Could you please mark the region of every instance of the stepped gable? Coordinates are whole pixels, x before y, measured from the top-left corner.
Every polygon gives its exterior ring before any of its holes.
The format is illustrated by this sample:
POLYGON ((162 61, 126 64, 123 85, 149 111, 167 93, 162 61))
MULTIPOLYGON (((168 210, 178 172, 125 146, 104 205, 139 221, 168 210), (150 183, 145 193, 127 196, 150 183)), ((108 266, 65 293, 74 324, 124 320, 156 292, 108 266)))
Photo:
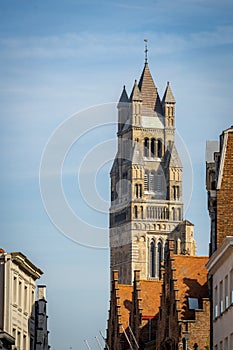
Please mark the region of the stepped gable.
MULTIPOLYGON (((159 310, 160 302, 160 296, 162 284, 162 281, 156 280, 140 280, 140 293, 141 303, 140 305, 142 309, 142 319, 149 319, 154 317, 158 314, 159 310)), ((128 326, 129 322, 129 318, 132 305, 132 297, 133 287, 134 286, 130 285, 118 284, 119 292, 119 302, 120 308, 119 312, 121 316, 121 322, 125 330, 128 326)))
POLYGON ((128 326, 129 322, 130 313, 132 306, 132 298, 133 286, 131 285, 126 285, 120 284, 118 285, 119 289, 119 302, 120 308, 119 312, 121 316, 121 323, 125 330, 128 326))

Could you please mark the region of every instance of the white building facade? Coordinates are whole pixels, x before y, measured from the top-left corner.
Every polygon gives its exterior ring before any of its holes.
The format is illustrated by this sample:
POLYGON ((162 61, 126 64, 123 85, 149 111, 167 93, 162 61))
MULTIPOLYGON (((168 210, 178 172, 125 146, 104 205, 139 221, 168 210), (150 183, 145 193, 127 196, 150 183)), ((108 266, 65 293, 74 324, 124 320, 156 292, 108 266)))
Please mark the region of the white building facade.
POLYGON ((216 250, 210 258, 207 267, 209 274, 209 278, 212 285, 212 297, 213 301, 212 306, 212 328, 213 350, 233 350, 233 236, 227 236, 220 247, 216 250))
POLYGON ((43 272, 28 260, 26 256, 19 252, 7 253, 0 249, 0 329, 15 339, 15 348, 18 350, 29 350, 34 349, 35 335, 35 310, 36 288, 36 280, 42 276, 43 272))

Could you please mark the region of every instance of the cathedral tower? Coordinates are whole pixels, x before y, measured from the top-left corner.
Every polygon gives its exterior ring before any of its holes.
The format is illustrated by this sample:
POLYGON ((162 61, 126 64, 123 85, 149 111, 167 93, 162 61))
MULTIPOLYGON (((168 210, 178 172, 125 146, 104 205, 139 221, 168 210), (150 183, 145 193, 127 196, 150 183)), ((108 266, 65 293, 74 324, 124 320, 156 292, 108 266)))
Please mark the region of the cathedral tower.
POLYGON ((118 150, 111 171, 110 243, 111 257, 111 270, 119 270, 119 282, 125 284, 132 284, 134 270, 141 270, 141 279, 161 279, 161 267, 167 248, 167 238, 175 238, 175 249, 177 254, 186 254, 195 255, 196 250, 193 235, 193 225, 187 221, 183 221, 182 180, 182 165, 174 143, 175 125, 175 101, 169 81, 162 100, 161 100, 151 74, 146 58, 145 64, 139 82, 135 81, 132 91, 129 97, 124 86, 118 105, 118 150))

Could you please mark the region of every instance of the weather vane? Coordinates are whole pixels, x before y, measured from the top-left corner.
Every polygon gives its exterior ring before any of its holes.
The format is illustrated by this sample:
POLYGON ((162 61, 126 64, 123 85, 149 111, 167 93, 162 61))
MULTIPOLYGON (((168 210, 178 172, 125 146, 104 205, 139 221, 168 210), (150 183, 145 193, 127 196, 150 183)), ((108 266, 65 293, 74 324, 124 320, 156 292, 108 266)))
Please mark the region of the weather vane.
POLYGON ((145 45, 145 63, 147 63, 148 59, 148 49, 147 45, 148 41, 147 39, 144 39, 145 45))

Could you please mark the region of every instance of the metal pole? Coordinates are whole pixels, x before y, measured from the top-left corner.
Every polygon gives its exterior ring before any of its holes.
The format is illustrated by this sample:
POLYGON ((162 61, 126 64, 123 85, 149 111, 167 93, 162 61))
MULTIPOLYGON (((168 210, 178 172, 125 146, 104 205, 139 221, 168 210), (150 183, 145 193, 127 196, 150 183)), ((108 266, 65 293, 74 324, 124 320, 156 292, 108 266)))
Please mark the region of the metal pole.
POLYGON ((87 340, 84 340, 85 343, 88 349, 88 350, 92 350, 91 349, 89 345, 87 340))
POLYGON ((129 324, 128 325, 129 329, 135 343, 138 349, 139 349, 139 346, 135 336, 129 324))
POLYGON ((103 349, 102 345, 101 345, 99 340, 97 336, 95 336, 95 338, 97 342, 100 349, 103 350, 103 349))
POLYGON ((126 333, 124 328, 123 325, 121 325, 124 333, 127 341, 130 346, 130 349, 133 350, 133 348, 126 333))
POLYGON ((110 349, 103 334, 102 335, 102 331, 99 331, 101 336, 104 341, 105 344, 107 348, 107 350, 111 350, 110 349))

